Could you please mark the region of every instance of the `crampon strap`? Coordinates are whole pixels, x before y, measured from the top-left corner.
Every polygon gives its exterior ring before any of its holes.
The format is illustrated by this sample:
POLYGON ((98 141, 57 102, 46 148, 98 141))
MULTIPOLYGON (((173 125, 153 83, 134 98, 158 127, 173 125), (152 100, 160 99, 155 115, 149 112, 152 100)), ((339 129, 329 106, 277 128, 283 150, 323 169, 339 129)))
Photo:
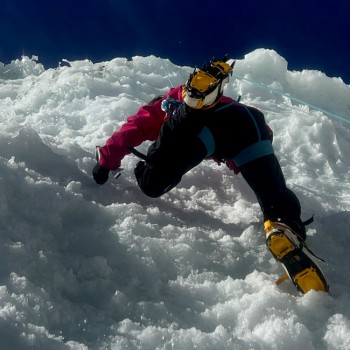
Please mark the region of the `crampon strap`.
POLYGON ((314 213, 311 217, 303 222, 301 223, 305 226, 306 226, 310 224, 314 221, 314 213))

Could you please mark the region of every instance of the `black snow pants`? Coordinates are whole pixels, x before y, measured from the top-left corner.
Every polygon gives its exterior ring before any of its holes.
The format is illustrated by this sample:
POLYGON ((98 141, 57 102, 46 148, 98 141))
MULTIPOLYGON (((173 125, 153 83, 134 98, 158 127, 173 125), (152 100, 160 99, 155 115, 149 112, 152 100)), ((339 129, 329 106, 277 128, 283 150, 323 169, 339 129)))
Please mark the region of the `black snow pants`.
POLYGON ((274 221, 279 220, 288 225, 305 239, 305 228, 300 218, 301 212, 301 205, 296 195, 287 187, 283 173, 278 160, 274 154, 265 156, 246 164, 239 168, 242 175, 254 192, 257 198, 264 216, 264 221, 269 219, 274 221))

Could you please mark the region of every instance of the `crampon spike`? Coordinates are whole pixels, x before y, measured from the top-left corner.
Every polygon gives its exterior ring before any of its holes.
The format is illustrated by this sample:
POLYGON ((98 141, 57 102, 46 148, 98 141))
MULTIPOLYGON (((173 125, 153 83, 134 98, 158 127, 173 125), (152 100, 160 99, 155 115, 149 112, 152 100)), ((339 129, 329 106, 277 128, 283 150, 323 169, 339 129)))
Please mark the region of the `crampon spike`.
POLYGON ((277 279, 275 283, 277 286, 281 284, 288 279, 289 279, 289 278, 288 274, 284 274, 284 275, 277 279))

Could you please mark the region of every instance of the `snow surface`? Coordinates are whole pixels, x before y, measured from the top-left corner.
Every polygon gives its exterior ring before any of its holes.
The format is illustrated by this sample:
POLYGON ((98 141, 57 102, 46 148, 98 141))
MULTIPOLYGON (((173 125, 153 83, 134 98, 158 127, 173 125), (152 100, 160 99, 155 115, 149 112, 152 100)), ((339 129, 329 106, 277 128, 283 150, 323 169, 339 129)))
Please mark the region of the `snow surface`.
MULTIPOLYGON (((123 176, 100 187, 94 183, 90 174, 95 162, 93 154, 95 146, 101 144, 142 104, 167 91, 171 84, 182 84, 194 67, 180 67, 156 57, 116 58, 108 62, 94 63, 88 60, 71 62, 63 60, 58 68, 45 70, 36 57, 24 57, 7 65, 0 65, 0 349, 222 349, 307 349, 350 349, 349 227, 350 223, 350 122, 342 122, 294 101, 289 95, 349 120, 350 88, 339 78, 331 78, 318 71, 288 72, 286 60, 272 50, 258 49, 236 63, 235 74, 248 80, 232 78, 225 92, 234 98, 242 94, 242 102, 261 108, 275 133, 274 145, 289 185, 301 199, 304 220, 315 214, 315 222, 308 228, 308 242, 313 251, 327 261, 321 265, 330 283, 332 296, 321 292, 298 293, 289 281, 277 287, 274 282, 283 271, 267 251, 263 236, 262 217, 254 196, 240 175, 236 176, 226 167, 206 161, 186 175, 178 187, 160 199, 149 199, 140 192, 132 174, 137 159, 130 155, 123 160, 123 176), (268 88, 263 88, 252 82, 263 84, 268 88)), ((139 149, 147 150, 147 143, 139 149)))

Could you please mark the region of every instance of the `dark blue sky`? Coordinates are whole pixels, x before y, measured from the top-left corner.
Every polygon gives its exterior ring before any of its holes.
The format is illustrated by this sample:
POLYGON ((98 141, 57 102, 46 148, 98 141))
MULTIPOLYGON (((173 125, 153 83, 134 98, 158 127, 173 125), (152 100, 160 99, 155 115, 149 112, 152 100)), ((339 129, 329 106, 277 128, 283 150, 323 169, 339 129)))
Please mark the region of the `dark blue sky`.
POLYGON ((251 0, 195 1, 125 0, 1 0, 0 15, 0 62, 7 63, 23 55, 39 55, 39 60, 46 67, 57 67, 60 60, 64 58, 71 60, 88 58, 95 62, 111 59, 115 57, 131 57, 135 55, 154 55, 166 58, 179 65, 200 65, 214 56, 218 57, 226 53, 231 57, 242 58, 247 53, 257 48, 267 48, 274 49, 288 61, 290 70, 313 69, 321 70, 329 76, 341 76, 346 83, 350 85, 350 32, 349 28, 350 8, 350 0, 251 0))

